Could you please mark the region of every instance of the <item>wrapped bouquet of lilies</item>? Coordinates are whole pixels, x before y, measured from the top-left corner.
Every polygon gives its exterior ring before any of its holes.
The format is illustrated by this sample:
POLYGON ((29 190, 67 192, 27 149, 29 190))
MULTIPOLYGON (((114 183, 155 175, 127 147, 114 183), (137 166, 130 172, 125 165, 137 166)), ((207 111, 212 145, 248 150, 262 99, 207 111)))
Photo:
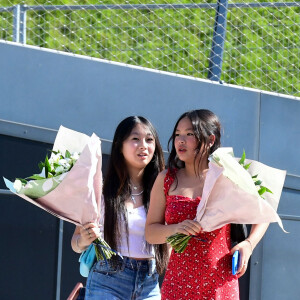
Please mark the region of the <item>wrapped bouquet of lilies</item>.
MULTIPOLYGON (((203 231, 211 232, 227 224, 255 224, 277 222, 284 232, 285 231, 280 218, 277 213, 277 209, 279 202, 286 174, 286 171, 273 168, 256 161, 246 159, 245 151, 240 159, 234 157, 233 148, 220 148, 210 155, 209 169, 207 173, 203 189, 201 200, 198 206, 195 220, 199 222, 203 231)), ((166 239, 177 253, 183 253, 191 237, 178 232, 166 239)))
MULTIPOLYGON (((90 137, 82 133, 61 126, 57 134, 51 154, 50 158, 46 157, 44 161, 38 164, 40 173, 32 175, 25 179, 17 178, 13 183, 4 177, 4 180, 6 185, 13 193, 31 203, 59 218, 79 226, 92 222, 99 223, 100 216, 102 189, 102 165, 101 142, 98 136, 94 134, 90 137)), ((104 253, 105 258, 110 258, 114 253, 103 239, 99 238, 93 242, 104 247, 101 252, 96 245, 95 248, 98 260, 102 258, 104 253)))

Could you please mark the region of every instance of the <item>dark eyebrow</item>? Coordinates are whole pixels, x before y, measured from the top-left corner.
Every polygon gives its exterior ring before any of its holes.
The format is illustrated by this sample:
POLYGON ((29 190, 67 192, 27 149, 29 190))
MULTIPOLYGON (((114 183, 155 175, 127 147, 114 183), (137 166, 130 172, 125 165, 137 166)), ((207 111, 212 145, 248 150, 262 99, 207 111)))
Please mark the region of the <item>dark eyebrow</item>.
MULTIPOLYGON (((194 131, 193 128, 188 128, 186 129, 184 130, 186 131, 194 131)), ((179 131, 177 128, 176 131, 179 131)))
MULTIPOLYGON (((131 132, 131 135, 141 135, 139 133, 134 131, 135 132, 131 132)), ((150 131, 148 134, 147 132, 147 136, 153 136, 153 135, 150 131)))

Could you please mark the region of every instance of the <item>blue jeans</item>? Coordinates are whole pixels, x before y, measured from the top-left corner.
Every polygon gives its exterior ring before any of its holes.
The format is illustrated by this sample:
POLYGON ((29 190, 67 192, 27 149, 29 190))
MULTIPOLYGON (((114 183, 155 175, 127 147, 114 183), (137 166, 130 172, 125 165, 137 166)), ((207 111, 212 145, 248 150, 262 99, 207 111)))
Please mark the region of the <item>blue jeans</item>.
POLYGON ((126 257, 121 258, 119 257, 117 261, 113 260, 108 260, 108 265, 102 260, 96 262, 90 271, 87 281, 86 287, 85 300, 134 300, 148 299, 157 300, 161 299, 158 281, 158 274, 156 271, 155 260, 137 260, 126 257))

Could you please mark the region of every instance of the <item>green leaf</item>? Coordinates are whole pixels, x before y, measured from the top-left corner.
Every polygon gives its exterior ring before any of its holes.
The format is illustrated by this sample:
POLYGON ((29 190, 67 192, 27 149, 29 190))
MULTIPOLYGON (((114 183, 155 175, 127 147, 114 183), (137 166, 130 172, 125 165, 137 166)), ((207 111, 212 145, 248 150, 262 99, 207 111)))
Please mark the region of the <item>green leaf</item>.
POLYGON ((256 182, 255 180, 255 185, 261 185, 262 181, 261 180, 257 180, 256 182))
POLYGON ((27 177, 27 179, 31 179, 38 180, 45 179, 45 177, 43 177, 37 174, 35 174, 29 177, 27 177))
POLYGON ((258 191, 259 195, 261 195, 265 193, 266 191, 266 187, 263 186, 262 185, 258 191))
POLYGON ((191 239, 191 236, 180 233, 177 233, 173 235, 168 237, 166 241, 170 244, 176 253, 183 253, 186 248, 190 239, 191 239))
POLYGON ((248 170, 251 164, 251 163, 248 164, 243 166, 244 168, 244 169, 248 170))
POLYGON ((183 253, 185 250, 188 244, 188 242, 184 242, 183 244, 182 242, 182 245, 176 249, 173 249, 178 253, 183 253))
POLYGON ((38 165, 40 171, 42 171, 45 166, 46 165, 42 162, 41 161, 38 165))
POLYGON ((71 158, 71 155, 69 151, 67 149, 65 153, 65 158, 71 158))
POLYGON ((51 170, 51 166, 48 159, 48 157, 46 154, 45 163, 45 177, 48 178, 48 174, 51 170))
POLYGON ((251 177, 254 179, 257 178, 258 174, 255 175, 251 177))
POLYGON ((241 158, 239 162, 239 164, 243 165, 246 158, 245 150, 243 150, 243 153, 241 158))
POLYGON ((268 192, 273 194, 273 192, 269 189, 266 187, 266 192, 268 192))
POLYGON ((27 184, 28 181, 25 179, 20 178, 16 178, 16 180, 20 180, 23 184, 27 184))

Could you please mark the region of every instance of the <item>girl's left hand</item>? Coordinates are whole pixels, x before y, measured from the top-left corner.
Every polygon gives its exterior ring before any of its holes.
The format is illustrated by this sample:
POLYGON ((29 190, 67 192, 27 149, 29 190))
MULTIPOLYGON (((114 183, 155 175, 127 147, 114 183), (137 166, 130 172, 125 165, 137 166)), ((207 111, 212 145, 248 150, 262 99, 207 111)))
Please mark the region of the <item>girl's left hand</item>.
POLYGON ((247 269, 249 260, 252 253, 252 251, 250 243, 246 240, 244 240, 231 249, 231 255, 233 255, 236 250, 238 250, 240 255, 240 258, 239 267, 237 271, 237 277, 239 278, 244 275, 247 269))

